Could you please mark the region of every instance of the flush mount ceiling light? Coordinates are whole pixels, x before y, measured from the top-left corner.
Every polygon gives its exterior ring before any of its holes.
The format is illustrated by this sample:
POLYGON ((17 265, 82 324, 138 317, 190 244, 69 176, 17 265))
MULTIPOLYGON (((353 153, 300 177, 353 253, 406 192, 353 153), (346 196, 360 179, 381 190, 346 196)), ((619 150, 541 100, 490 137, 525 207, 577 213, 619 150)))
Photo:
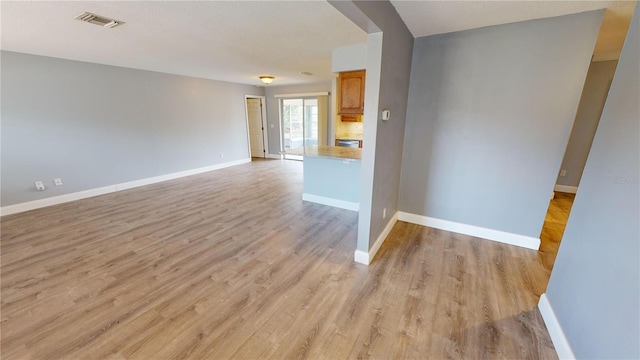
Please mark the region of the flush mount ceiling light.
POLYGON ((74 19, 109 28, 113 28, 120 25, 124 24, 125 22, 97 15, 89 12, 86 12, 78 16, 74 19))
POLYGON ((263 75, 264 76, 259 76, 259 79, 265 84, 269 84, 273 82, 274 81, 274 77, 273 76, 269 76, 263 75))

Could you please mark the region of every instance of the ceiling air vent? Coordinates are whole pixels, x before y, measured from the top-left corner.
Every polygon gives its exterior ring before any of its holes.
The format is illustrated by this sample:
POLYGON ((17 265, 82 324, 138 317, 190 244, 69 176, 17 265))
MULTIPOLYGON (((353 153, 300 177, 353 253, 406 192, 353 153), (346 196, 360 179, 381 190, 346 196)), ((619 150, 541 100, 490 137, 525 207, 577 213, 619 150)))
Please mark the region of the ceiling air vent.
POLYGON ((89 12, 85 12, 74 19, 109 28, 113 28, 120 25, 125 23, 122 21, 112 19, 97 15, 89 12))

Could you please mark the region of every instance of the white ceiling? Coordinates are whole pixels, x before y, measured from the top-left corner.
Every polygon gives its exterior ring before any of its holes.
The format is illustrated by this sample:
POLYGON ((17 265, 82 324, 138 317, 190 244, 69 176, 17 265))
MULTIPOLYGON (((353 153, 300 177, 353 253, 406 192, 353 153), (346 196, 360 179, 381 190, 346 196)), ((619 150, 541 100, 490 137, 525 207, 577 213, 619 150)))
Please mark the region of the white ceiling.
POLYGON ((619 54, 637 1, 582 1, 570 0, 560 1, 536 0, 514 1, 485 1, 477 0, 455 1, 448 0, 432 1, 420 1, 390 0, 413 35, 417 37, 439 34, 528 20, 558 16, 600 9, 607 9, 605 15, 594 53, 596 58, 601 57, 610 57, 619 54))
MULTIPOLYGON (((249 84, 259 84, 258 75, 273 75, 277 79, 271 86, 317 82, 331 78, 331 49, 366 42, 366 34, 325 1, 69 1, 62 2, 1 1, 1 49, 5 50, 213 79, 249 84), (127 22, 112 30, 74 20, 76 16, 86 11, 127 22), (313 76, 302 76, 299 72, 312 72, 313 76)), ((603 8, 607 9, 596 48, 596 56, 606 57, 619 53, 636 1, 413 1, 391 0, 394 6, 415 37, 451 32, 487 26, 562 15, 603 8)))
POLYGON ((123 1, 13 2, 1 1, 1 48, 5 50, 141 69, 249 84, 261 84, 258 75, 272 75, 276 77, 274 85, 316 82, 331 78, 331 49, 366 42, 366 34, 326 1, 298 2, 270 1, 243 2, 171 1, 166 2, 146 1, 123 1), (124 25, 110 29, 78 21, 73 18, 86 11, 123 21, 124 25), (312 72, 313 76, 300 75, 300 72, 312 72))

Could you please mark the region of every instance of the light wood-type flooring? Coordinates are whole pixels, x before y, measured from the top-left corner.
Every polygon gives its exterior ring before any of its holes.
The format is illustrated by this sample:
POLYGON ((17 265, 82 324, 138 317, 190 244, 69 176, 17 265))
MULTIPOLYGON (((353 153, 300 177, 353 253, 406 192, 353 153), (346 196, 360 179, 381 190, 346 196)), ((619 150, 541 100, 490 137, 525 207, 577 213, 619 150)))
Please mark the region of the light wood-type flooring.
POLYGON ((405 223, 399 221, 369 267, 353 262, 357 229, 357 213, 302 201, 302 162, 273 160, 262 161, 5 217, 1 221, 1 359, 310 359, 395 358, 418 359, 465 358, 552 359, 557 356, 536 306, 540 294, 545 290, 550 270, 547 263, 549 254, 405 223))
POLYGON ((540 251, 541 258, 546 269, 551 272, 569 216, 570 212, 576 194, 555 192, 554 199, 551 200, 545 219, 542 231, 540 237, 541 242, 540 251))

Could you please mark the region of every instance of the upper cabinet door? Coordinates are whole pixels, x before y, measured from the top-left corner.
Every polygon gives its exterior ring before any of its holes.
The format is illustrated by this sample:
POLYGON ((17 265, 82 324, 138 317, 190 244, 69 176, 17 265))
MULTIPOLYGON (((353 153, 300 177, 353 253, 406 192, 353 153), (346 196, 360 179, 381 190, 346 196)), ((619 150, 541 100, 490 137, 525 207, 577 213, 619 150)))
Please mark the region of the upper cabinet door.
POLYGON ((338 98, 339 100, 339 114, 363 114, 364 110, 364 99, 365 77, 366 73, 364 69, 360 71, 345 72, 339 73, 339 87, 340 93, 338 98))

